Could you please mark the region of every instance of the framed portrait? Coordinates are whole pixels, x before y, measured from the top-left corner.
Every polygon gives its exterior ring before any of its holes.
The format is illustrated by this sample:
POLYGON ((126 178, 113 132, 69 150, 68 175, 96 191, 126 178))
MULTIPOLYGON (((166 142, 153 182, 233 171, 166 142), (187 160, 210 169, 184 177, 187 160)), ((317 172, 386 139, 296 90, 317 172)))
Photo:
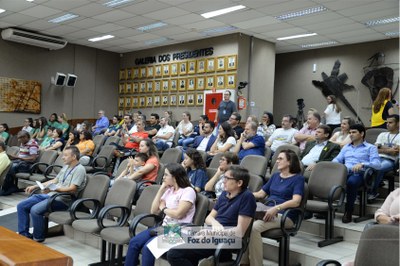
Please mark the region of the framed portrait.
POLYGON ((133 70, 133 79, 138 79, 139 77, 139 68, 138 67, 134 67, 133 70))
POLYGON ((236 88, 236 74, 230 74, 226 75, 226 87, 229 88, 236 88))
POLYGON ((187 62, 180 62, 179 65, 179 75, 186 75, 187 73, 187 62))
POLYGON ((204 97, 203 93, 196 93, 196 99, 195 97, 196 101, 196 106, 202 106, 204 103, 204 97))
POLYGON ((147 68, 145 67, 141 67, 140 70, 140 78, 146 78, 147 76, 147 70, 146 72, 147 68))
POLYGON ((195 77, 189 77, 191 78, 187 78, 187 90, 193 90, 195 89, 195 85, 196 81, 195 77))
POLYGON ((170 68, 169 64, 165 64, 161 66, 163 67, 163 69, 162 76, 165 77, 169 77, 170 75, 170 68))
POLYGON ((146 77, 150 78, 154 77, 154 66, 147 66, 147 75, 146 77))
POLYGON ((119 85, 119 94, 121 94, 125 93, 125 85, 126 84, 122 83, 120 84, 119 85))
POLYGON ((169 86, 170 91, 177 91, 178 86, 177 81, 178 83, 177 79, 171 79, 170 82, 170 88, 169 86))
POLYGON ((119 80, 125 80, 126 78, 126 73, 125 69, 121 69, 119 73, 119 80))
POLYGON ((205 77, 197 77, 196 80, 196 90, 204 90, 205 88, 205 77))
POLYGON ((160 65, 155 65, 154 70, 155 68, 154 73, 155 71, 154 76, 157 77, 161 77, 162 75, 162 66, 160 65))
POLYGON ((206 68, 207 72, 214 72, 216 70, 215 67, 215 58, 207 58, 206 61, 206 68))
POLYGON ((213 75, 211 76, 206 76, 206 89, 210 89, 209 90, 213 88, 214 86, 215 88, 215 76, 213 75))
POLYGON ((127 77, 126 78, 127 80, 131 80, 132 78, 132 68, 127 68, 126 73, 127 77))
POLYGON ((146 107, 146 97, 144 96, 140 96, 139 99, 139 107, 146 107))
POLYGON ((236 70, 237 68, 237 55, 231 55, 227 56, 227 70, 236 70))
POLYGON ((195 94, 193 93, 188 93, 187 96, 187 105, 190 106, 191 106, 195 105, 195 94))
POLYGON ((118 104, 119 108, 123 108, 125 103, 125 98, 124 97, 120 97, 119 100, 119 106, 118 104))
POLYGON ((168 102, 169 98, 168 95, 162 95, 161 98, 161 106, 168 106, 169 102, 169 100, 168 102))
POLYGON ((161 88, 163 92, 168 92, 169 90, 169 80, 162 80, 162 86, 161 88))
POLYGON ((196 74, 196 60, 191 60, 189 61, 188 62, 188 66, 187 73, 190 74, 196 74))
POLYGON ((216 87, 220 89, 224 89, 225 87, 225 75, 217 75, 216 78, 216 87))
POLYGON ((170 94, 170 98, 169 105, 172 106, 177 106, 177 95, 175 94, 171 95, 170 94))
POLYGON ((140 82, 140 91, 138 92, 142 93, 145 93, 146 91, 146 82, 140 82))
POLYGON ((128 94, 132 93, 132 83, 129 83, 129 82, 125 84, 125 92, 128 94))
POLYGON ((155 80, 154 83, 154 92, 160 92, 161 90, 161 80, 155 80))
POLYGON ((119 109, 118 112, 118 116, 122 117, 124 114, 125 113, 123 109, 119 109))
POLYGON ((125 97, 125 107, 127 108, 131 108, 131 97, 125 97))
POLYGON ((138 93, 139 91, 139 83, 138 82, 134 82, 133 85, 133 93, 138 93))
POLYGON ((147 81, 146 84, 146 91, 149 92, 153 92, 153 84, 154 86, 153 81, 147 81))
POLYGON ((161 96, 159 95, 154 95, 153 98, 153 106, 156 107, 160 106, 161 102, 161 96))
POLYGON ((185 91, 186 89, 186 85, 187 87, 186 83, 186 79, 184 77, 183 79, 179 79, 178 82, 179 85, 178 90, 181 91, 185 91))
POLYGON ((139 107, 138 102, 138 97, 132 97, 132 107, 135 108, 139 107))
POLYGON ((173 76, 177 76, 178 74, 178 63, 171 63, 170 68, 170 75, 173 76))
POLYGON ((205 71, 205 59, 201 59, 197 60, 197 71, 198 75, 200 73, 204 73, 205 71))
POLYGON ((186 104, 186 95, 184 94, 179 94, 178 97, 178 106, 185 106, 186 104))
POLYGON ((226 57, 218 57, 217 59, 217 63, 216 70, 219 71, 225 71, 226 69, 226 57))
POLYGON ((150 107, 149 108, 153 107, 153 97, 152 95, 148 95, 146 98, 146 107, 150 107))

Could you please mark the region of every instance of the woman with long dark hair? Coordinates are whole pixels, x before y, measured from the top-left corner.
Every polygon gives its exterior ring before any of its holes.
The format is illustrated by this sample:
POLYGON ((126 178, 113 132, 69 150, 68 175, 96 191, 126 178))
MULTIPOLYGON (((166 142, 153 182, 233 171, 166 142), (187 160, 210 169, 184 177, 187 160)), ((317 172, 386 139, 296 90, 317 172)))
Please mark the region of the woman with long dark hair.
POLYGON ((390 115, 394 114, 394 110, 393 105, 390 100, 391 100, 391 90, 388 88, 383 88, 379 91, 378 95, 373 103, 372 107, 371 126, 371 127, 380 128, 385 128, 386 130, 386 120, 388 115, 390 115))
POLYGON ((275 130, 276 128, 276 127, 274 123, 273 114, 270 112, 265 111, 263 114, 260 125, 262 133, 265 140, 266 142, 275 130))
POLYGON ((341 108, 337 101, 336 97, 333 95, 328 95, 326 99, 327 99, 328 106, 326 108, 324 112, 324 116, 326 121, 326 123, 324 123, 330 127, 332 131, 336 128, 340 126, 341 120, 341 108))
POLYGON ((202 156, 199 151, 193 148, 188 148, 185 153, 184 156, 184 161, 183 159, 182 165, 187 171, 188 176, 191 183, 194 188, 197 192, 200 192, 204 190, 205 183, 207 182, 208 178, 206 172, 206 166, 202 156))
POLYGON ((228 151, 233 151, 235 147, 236 143, 235 135, 234 131, 228 121, 225 121, 219 126, 218 131, 218 136, 211 148, 209 153, 208 154, 212 156, 216 154, 221 153, 228 151))

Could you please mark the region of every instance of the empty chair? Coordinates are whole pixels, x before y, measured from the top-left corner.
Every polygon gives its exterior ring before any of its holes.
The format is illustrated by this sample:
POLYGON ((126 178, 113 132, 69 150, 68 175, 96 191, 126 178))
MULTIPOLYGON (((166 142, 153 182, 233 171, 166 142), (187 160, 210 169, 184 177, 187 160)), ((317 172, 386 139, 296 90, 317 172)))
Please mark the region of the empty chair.
POLYGON ((160 163, 166 164, 169 163, 180 163, 182 159, 182 150, 178 148, 170 148, 166 150, 165 150, 161 158, 160 159, 160 163))
POLYGON ((247 169, 251 173, 257 175, 261 177, 264 177, 266 173, 268 164, 268 161, 266 157, 257 155, 249 155, 244 157, 240 163, 240 165, 247 169))
POLYGON ((216 170, 219 166, 219 162, 221 158, 223 155, 223 153, 216 153, 218 154, 214 155, 208 167, 211 168, 215 168, 216 170))
POLYGON ((365 141, 366 141, 371 144, 375 144, 377 138, 379 134, 383 132, 387 132, 387 129, 381 128, 370 128, 366 130, 365 137, 365 141))
POLYGON ((253 192, 257 192, 258 191, 262 188, 263 182, 263 178, 262 178, 259 176, 254 174, 250 174, 250 181, 249 179, 248 189, 253 192))
POLYGON ((95 137, 94 135, 93 141, 95 145, 95 148, 92 154, 92 157, 95 157, 97 155, 104 143, 106 138, 104 135, 96 135, 95 137))
POLYGON ((116 148, 115 146, 111 145, 101 146, 100 152, 97 155, 92 161, 90 165, 85 167, 87 173, 92 173, 102 171, 106 171, 107 169, 110 165, 114 156, 114 152, 116 148))
POLYGON ((61 153, 53 163, 52 165, 51 165, 45 170, 44 175, 46 178, 47 179, 52 179, 56 177, 57 175, 61 170, 64 165, 65 165, 61 153))
POLYGON ((117 136, 110 136, 112 137, 108 137, 104 143, 104 146, 109 145, 114 142, 114 143, 119 144, 120 144, 121 140, 121 138, 117 136))

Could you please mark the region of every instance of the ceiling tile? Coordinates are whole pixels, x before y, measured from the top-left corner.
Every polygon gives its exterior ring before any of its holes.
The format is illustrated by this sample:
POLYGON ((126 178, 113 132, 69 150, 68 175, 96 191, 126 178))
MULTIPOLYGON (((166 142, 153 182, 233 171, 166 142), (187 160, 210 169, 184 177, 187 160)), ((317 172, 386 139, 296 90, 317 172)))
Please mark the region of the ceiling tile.
POLYGON ((112 22, 126 19, 135 16, 127 12, 119 10, 112 10, 114 11, 107 12, 99 15, 93 16, 93 19, 101 20, 103 21, 112 22))
POLYGON ((368 13, 354 16, 351 17, 356 21, 358 21, 363 23, 367 21, 372 20, 384 18, 394 17, 398 16, 399 12, 398 10, 392 9, 384 9, 386 10, 381 10, 368 13))
POLYGON ((270 5, 266 7, 257 9, 257 11, 264 13, 268 15, 275 16, 281 15, 289 12, 298 11, 307 8, 314 7, 320 5, 311 1, 299 0, 297 1, 291 1, 279 3, 274 5, 270 5))
POLYGON ((394 9, 399 10, 399 2, 397 1, 393 1, 389 0, 391 1, 381 1, 370 3, 365 3, 361 6, 359 6, 352 8, 336 11, 340 14, 351 17, 353 16, 360 15, 371 12, 376 11, 393 8, 394 9))
POLYGON ((211 19, 207 19, 207 20, 194 23, 190 24, 185 24, 181 26, 188 29, 191 29, 201 31, 205 29, 207 29, 221 27, 225 26, 225 24, 211 19))
POLYGON ((128 37, 126 38, 137 42, 143 41, 152 40, 160 38, 160 36, 149 33, 145 33, 143 34, 137 35, 130 37, 128 37))
POLYGON ((60 14, 64 11, 57 9, 50 8, 43 6, 41 6, 37 5, 37 6, 30 8, 26 10, 21 11, 20 13, 26 15, 38 18, 43 18, 51 16, 58 14, 62 15, 60 14))
POLYGON ((14 13, 3 17, 1 17, 1 21, 12 24, 17 25, 22 25, 32 22, 38 19, 35 17, 30 16, 21 14, 19 13, 14 13))
POLYGON ((120 38, 135 36, 141 34, 142 34, 142 32, 135 29, 130 28, 126 28, 124 29, 115 31, 114 30, 112 34, 117 37, 122 37, 120 38))
POLYGON ((246 11, 241 11, 234 14, 236 15, 228 14, 220 16, 213 18, 216 20, 224 23, 228 23, 233 24, 241 22, 248 20, 251 20, 262 17, 265 17, 265 14, 258 12, 254 10, 244 10, 246 11))
POLYGON ((97 36, 99 34, 98 32, 84 29, 85 30, 82 30, 76 31, 70 34, 66 34, 65 37, 68 39, 86 39, 86 40, 93 37, 97 36))
POLYGON ((199 21, 206 19, 201 16, 200 15, 191 13, 191 14, 184 15, 182 16, 178 16, 174 18, 171 18, 163 20, 166 23, 170 25, 180 25, 185 24, 189 21, 193 23, 199 21))
POLYGON ((58 9, 66 11, 71 9, 85 5, 90 3, 90 1, 88 0, 75 0, 71 1, 53 0, 49 0, 45 2, 41 5, 46 6, 52 8, 58 9))
POLYGON ((180 4, 186 3, 191 1, 193 0, 159 0, 157 1, 162 2, 170 5, 177 6, 182 5, 180 4))
POLYGON ((0 2, 0 8, 11 11, 15 12, 19 12, 23 10, 36 6, 36 4, 25 1, 7 0, 3 0, 1 1, 0 2))
POLYGON ((136 28, 136 27, 150 24, 156 22, 155 20, 147 18, 141 16, 138 16, 119 21, 116 21, 115 24, 127 27, 136 28))
POLYGON ((78 8, 71 9, 70 12, 76 14, 87 17, 90 17, 98 15, 110 11, 108 8, 100 4, 95 3, 91 2, 90 4, 78 7, 78 8))
POLYGON ((169 7, 169 5, 165 3, 156 1, 154 0, 146 0, 146 1, 131 5, 124 8, 124 11, 134 13, 132 14, 141 15, 151 12, 153 12, 159 10, 164 9, 169 7))
POLYGON ((0 28, 5 29, 6 28, 15 26, 15 24, 9 23, 2 21, 0 21, 0 28))
POLYGON ((203 35, 197 32, 185 32, 187 33, 173 35, 171 36, 170 37, 175 40, 182 40, 198 38, 203 38, 203 35))
POLYGON ((124 27, 114 24, 110 23, 106 23, 106 24, 101 25, 89 28, 87 29, 94 31, 100 32, 103 33, 107 33, 112 34, 112 32, 117 30, 124 29, 124 27))
POLYGON ((212 11, 228 7, 236 5, 237 4, 231 4, 233 3, 229 0, 221 0, 213 1, 208 0, 204 1, 193 1, 180 5, 179 7, 188 11, 193 12, 200 14, 206 12, 212 11))
POLYGON ((24 27, 29 29, 43 31, 41 30, 46 30, 52 28, 57 27, 57 25, 53 23, 51 23, 45 20, 37 20, 35 21, 27 23, 29 24, 24 25, 24 27))
POLYGON ((101 21, 90 18, 86 18, 76 21, 71 21, 73 22, 67 24, 70 26, 71 26, 79 28, 85 29, 97 26, 104 24, 105 24, 104 21, 101 21))
POLYGON ((64 25, 62 25, 60 26, 46 30, 44 33, 52 35, 63 36, 61 35, 67 34, 78 31, 79 29, 75 27, 64 25))
POLYGON ((262 26, 271 24, 275 24, 280 21, 274 18, 269 16, 265 16, 265 17, 249 20, 242 22, 238 23, 234 23, 233 26, 240 28, 248 29, 250 28, 262 26))
POLYGON ((142 15, 145 17, 146 17, 157 20, 162 20, 176 17, 181 15, 185 15, 189 14, 189 12, 185 10, 178 8, 174 7, 170 7, 165 9, 164 9, 149 13, 145 14, 142 15))

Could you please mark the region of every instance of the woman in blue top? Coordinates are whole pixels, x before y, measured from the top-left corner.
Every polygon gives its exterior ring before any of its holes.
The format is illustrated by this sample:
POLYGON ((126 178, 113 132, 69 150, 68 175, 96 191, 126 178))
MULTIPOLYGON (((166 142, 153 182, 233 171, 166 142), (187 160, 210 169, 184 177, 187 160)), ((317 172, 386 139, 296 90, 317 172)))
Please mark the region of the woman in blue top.
MULTIPOLYGON (((292 150, 284 150, 279 154, 276 162, 279 172, 272 175, 271 179, 264 185, 260 191, 253 193, 256 199, 263 199, 267 196, 267 205, 271 207, 266 211, 262 220, 258 220, 254 222, 251 234, 249 246, 245 254, 242 259, 241 265, 263 266, 263 247, 261 233, 274 228, 280 228, 281 219, 281 215, 286 208, 295 208, 300 205, 304 192, 304 178, 301 174, 300 162, 298 157, 292 150)), ((285 227, 289 228, 293 227, 296 218, 296 214, 292 212, 288 215, 289 219, 286 220, 285 227)))
POLYGON ((192 185, 196 191, 196 192, 200 192, 204 190, 205 185, 208 179, 206 172, 206 166, 202 156, 199 151, 193 148, 188 148, 185 154, 184 155, 184 159, 182 163, 182 166, 187 170, 187 174, 192 185))

